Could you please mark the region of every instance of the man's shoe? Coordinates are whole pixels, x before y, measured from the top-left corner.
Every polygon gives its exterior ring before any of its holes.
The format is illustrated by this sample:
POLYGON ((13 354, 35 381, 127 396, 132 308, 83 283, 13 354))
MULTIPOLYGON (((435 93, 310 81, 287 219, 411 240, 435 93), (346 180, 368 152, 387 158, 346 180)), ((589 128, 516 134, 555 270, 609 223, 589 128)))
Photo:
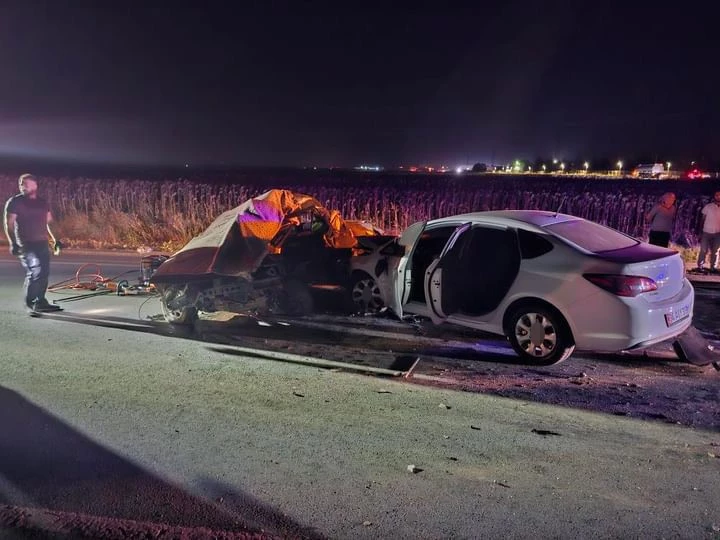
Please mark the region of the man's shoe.
POLYGON ((33 303, 33 312, 38 313, 48 313, 60 311, 63 309, 56 305, 51 304, 46 301, 37 301, 33 303))

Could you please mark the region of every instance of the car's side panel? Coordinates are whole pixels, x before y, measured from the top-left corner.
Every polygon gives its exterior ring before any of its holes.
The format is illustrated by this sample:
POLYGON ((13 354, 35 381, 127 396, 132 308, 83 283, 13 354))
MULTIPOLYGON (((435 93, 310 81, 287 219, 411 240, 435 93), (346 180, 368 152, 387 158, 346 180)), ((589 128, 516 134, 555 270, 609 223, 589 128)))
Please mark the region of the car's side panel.
POLYGON ((529 299, 540 299, 556 307, 568 321, 571 331, 575 330, 569 316, 565 312, 566 306, 584 302, 584 297, 591 295, 594 291, 590 290, 590 284, 576 271, 586 257, 570 247, 558 242, 552 242, 556 245, 551 252, 536 258, 521 260, 517 276, 505 297, 495 310, 483 315, 470 317, 462 315, 451 316, 447 321, 466 326, 471 326, 481 330, 502 335, 504 334, 503 323, 506 312, 511 305, 518 301, 529 299))

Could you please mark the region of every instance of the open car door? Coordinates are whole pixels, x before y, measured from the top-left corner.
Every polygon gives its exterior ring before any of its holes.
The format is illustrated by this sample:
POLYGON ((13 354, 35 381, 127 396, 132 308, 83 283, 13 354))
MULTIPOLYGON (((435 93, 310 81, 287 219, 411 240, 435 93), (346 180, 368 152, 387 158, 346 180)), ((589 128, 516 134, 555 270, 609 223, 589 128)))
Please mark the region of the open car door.
POLYGON ((457 311, 457 300, 450 296, 457 296, 451 293, 461 288, 457 287, 448 288, 448 295, 443 295, 443 281, 451 282, 456 276, 463 246, 467 239, 472 223, 465 223, 457 228, 448 241, 439 257, 430 264, 425 273, 425 280, 424 285, 426 302, 433 323, 439 324, 445 320, 449 314, 457 311))
POLYGON ((390 298, 387 299, 389 308, 400 318, 403 316, 403 306, 408 300, 412 283, 411 268, 412 255, 418 240, 425 228, 427 222, 416 222, 408 227, 399 238, 397 242, 399 250, 401 254, 395 257, 389 256, 387 277, 390 281, 390 286, 384 289, 391 291, 390 298))
POLYGON ((471 316, 480 316, 494 311, 506 296, 517 276, 520 268, 521 256, 516 232, 505 227, 485 224, 472 226, 466 223, 457 228, 447 243, 440 256, 431 263, 426 272, 425 283, 426 302, 430 316, 435 324, 440 324, 452 314, 460 313, 471 316))

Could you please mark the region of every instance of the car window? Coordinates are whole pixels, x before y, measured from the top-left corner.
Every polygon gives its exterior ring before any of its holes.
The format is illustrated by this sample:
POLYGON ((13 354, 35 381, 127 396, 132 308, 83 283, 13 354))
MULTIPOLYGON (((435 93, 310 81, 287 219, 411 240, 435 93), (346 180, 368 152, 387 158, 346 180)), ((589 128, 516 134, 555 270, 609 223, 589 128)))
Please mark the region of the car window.
POLYGON ((533 232, 522 229, 517 231, 521 254, 523 259, 531 259, 539 257, 549 252, 553 249, 553 244, 541 235, 533 232))
POLYGON ((613 229, 587 220, 569 220, 545 226, 545 229, 551 232, 557 236, 570 242, 588 251, 595 253, 600 253, 629 247, 639 244, 638 240, 613 229))
POLYGON ((422 234, 418 240, 415 250, 414 260, 419 253, 422 257, 427 256, 430 260, 428 263, 439 256, 445 247, 453 233, 458 229, 458 225, 449 225, 426 230, 422 234))

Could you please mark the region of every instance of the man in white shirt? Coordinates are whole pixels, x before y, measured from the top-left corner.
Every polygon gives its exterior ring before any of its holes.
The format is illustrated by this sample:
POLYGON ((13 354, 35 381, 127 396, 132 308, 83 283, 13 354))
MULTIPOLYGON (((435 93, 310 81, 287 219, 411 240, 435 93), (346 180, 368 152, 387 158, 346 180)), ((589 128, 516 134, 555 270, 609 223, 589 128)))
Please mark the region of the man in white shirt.
POLYGON ((710 253, 710 272, 718 272, 717 261, 717 255, 720 248, 720 191, 716 191, 713 197, 713 201, 704 206, 701 212, 701 244, 697 262, 698 270, 704 271, 705 261, 708 250, 710 253))

